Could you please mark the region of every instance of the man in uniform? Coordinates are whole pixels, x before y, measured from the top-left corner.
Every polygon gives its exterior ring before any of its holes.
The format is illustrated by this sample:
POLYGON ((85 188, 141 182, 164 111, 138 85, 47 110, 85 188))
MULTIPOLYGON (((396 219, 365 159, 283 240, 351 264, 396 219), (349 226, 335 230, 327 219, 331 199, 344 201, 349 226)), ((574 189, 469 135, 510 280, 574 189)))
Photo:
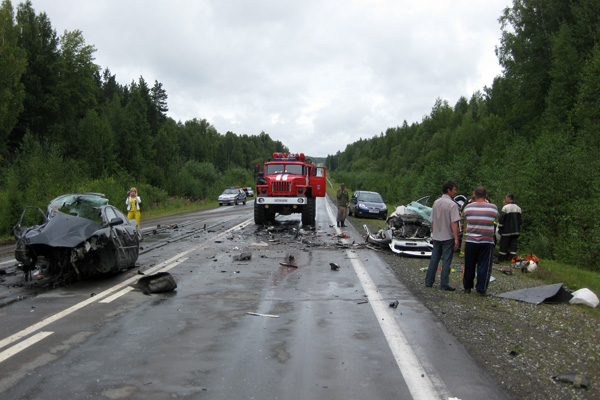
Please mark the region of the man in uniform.
POLYGON ((522 223, 522 212, 520 207, 515 203, 513 194, 510 193, 505 196, 504 204, 499 217, 498 229, 500 234, 499 253, 498 261, 501 262, 509 261, 517 255, 517 241, 520 234, 520 230, 522 223))
POLYGON ((349 201, 349 197, 348 193, 345 189, 345 185, 342 183, 339 190, 338 190, 336 195, 337 201, 338 210, 337 219, 337 226, 345 227, 345 221, 347 213, 347 209, 349 201))

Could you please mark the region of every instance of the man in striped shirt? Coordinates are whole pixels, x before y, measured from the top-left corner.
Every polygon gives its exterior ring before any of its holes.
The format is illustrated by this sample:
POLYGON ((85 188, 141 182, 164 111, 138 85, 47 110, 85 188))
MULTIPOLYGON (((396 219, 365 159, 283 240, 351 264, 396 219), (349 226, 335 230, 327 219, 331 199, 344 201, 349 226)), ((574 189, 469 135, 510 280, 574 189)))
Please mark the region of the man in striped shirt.
POLYGON ((498 209, 496 205, 487 202, 487 192, 485 187, 481 186, 476 188, 473 194, 475 199, 474 201, 466 206, 464 211, 467 223, 465 251, 465 263, 463 283, 465 293, 470 293, 472 289, 476 270, 477 272, 477 281, 475 287, 478 294, 485 296, 491 274, 494 251, 494 225, 498 215, 498 209))

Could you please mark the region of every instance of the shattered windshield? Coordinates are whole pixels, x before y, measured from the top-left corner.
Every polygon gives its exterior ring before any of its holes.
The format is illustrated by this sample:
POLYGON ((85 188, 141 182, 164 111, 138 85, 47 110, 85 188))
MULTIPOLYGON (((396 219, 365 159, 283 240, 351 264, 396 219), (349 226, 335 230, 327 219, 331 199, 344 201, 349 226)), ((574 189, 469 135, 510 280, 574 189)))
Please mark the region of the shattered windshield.
POLYGON ((88 219, 95 222, 102 223, 100 212, 98 207, 108 204, 108 200, 101 194, 74 194, 61 196, 51 201, 47 208, 48 218, 51 218, 59 212, 88 219))

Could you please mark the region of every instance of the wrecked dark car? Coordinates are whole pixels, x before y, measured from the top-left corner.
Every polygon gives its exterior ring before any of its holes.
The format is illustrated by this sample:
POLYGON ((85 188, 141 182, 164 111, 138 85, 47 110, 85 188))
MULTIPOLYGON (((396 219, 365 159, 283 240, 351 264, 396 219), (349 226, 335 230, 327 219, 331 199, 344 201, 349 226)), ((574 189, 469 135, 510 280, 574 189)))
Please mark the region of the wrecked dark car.
POLYGON ((135 265, 139 254, 139 246, 142 239, 141 231, 134 220, 130 220, 117 208, 109 204, 105 196, 99 193, 80 193, 60 196, 50 202, 45 213, 37 207, 26 207, 13 231, 17 241, 15 257, 28 280, 32 274, 43 276, 60 276, 77 279, 96 275, 116 272, 135 265), (31 213, 35 213, 41 223, 30 226, 23 226, 24 221, 31 221, 31 213))

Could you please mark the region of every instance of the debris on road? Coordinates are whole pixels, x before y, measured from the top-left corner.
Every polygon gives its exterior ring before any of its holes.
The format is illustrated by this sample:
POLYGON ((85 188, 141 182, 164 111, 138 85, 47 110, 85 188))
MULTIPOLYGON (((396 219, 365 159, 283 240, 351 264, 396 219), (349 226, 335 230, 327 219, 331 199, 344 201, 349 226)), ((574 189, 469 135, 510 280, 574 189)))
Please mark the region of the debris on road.
POLYGON ((250 252, 243 252, 242 254, 236 255, 233 256, 233 260, 238 261, 243 261, 250 260, 252 256, 252 253, 250 252))
POLYGON ((340 268, 341 267, 337 264, 332 262, 332 263, 329 264, 331 268, 331 270, 333 270, 338 271, 340 268))
POLYGON ((529 303, 537 304, 548 303, 554 304, 559 303, 567 303, 572 299, 573 295, 564 288, 562 283, 557 283, 559 284, 548 285, 518 290, 504 293, 497 295, 497 297, 512 299, 529 303))
POLYGON ((275 318, 279 318, 280 316, 278 315, 264 314, 252 312, 247 312, 248 315, 259 316, 264 317, 275 318))
POLYGON ((129 285, 136 289, 141 290, 144 294, 149 295, 152 293, 160 293, 172 291, 177 288, 177 284, 171 274, 167 272, 159 272, 159 273, 142 277, 134 284, 129 285))
POLYGON ((281 262, 280 265, 288 267, 297 268, 299 267, 295 264, 295 257, 293 256, 294 255, 288 254, 285 259, 284 262, 281 262))
POLYGON ((394 308, 394 309, 398 307, 399 303, 399 301, 397 300, 390 302, 389 305, 390 308, 394 308))

